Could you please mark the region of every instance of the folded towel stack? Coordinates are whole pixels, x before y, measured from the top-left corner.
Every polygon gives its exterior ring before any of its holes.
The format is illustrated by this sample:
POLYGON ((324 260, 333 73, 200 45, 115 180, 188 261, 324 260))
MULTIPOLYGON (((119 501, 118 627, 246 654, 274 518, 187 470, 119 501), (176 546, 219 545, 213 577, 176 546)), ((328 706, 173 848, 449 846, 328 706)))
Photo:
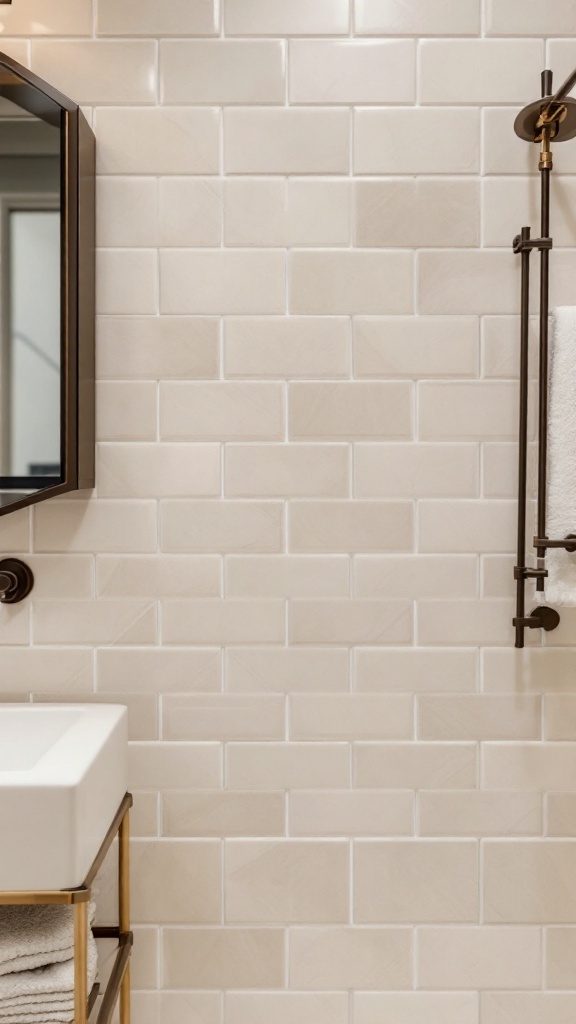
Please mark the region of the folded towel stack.
MULTIPOLYGON (((65 906, 32 905, 0 907, 0 1024, 69 1024, 74 1021, 74 960, 73 908, 65 906)), ((96 943, 89 928, 88 937, 88 992, 94 983, 97 967, 96 943)), ((94 921, 95 907, 92 902, 89 907, 89 927, 94 921)))

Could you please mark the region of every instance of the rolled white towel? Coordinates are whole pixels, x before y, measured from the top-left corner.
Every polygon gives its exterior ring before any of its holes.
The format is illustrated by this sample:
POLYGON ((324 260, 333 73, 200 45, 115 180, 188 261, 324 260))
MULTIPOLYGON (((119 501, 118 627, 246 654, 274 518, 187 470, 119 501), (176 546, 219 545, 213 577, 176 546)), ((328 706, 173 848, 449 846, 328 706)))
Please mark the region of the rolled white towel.
MULTIPOLYGON (((19 972, 31 972, 36 969, 71 960, 74 955, 73 908, 59 905, 15 905, 0 907, 0 999, 8 993, 2 977, 19 972)), ((93 923, 95 912, 95 903, 90 903, 88 912, 89 926, 93 923)), ((34 986, 33 992, 39 990, 34 986)))

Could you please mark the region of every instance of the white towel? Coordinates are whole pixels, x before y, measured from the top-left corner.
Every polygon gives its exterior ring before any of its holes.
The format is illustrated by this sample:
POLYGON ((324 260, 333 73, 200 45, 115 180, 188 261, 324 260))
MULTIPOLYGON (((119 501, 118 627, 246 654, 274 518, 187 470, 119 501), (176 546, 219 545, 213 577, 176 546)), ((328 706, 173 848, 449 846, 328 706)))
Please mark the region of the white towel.
MULTIPOLYGON (((564 539, 569 533, 576 533, 576 306, 560 306, 553 311, 550 338, 547 511, 547 536, 551 539, 564 539)), ((545 580, 544 601, 553 605, 576 606, 576 553, 572 554, 562 549, 546 549, 546 564, 548 576, 545 580)))
MULTIPOLYGON (((72 959, 74 955, 73 922, 73 907, 48 905, 15 905, 0 907, 0 999, 4 995, 2 977, 17 972, 28 972, 32 970, 72 959)), ((89 926, 94 921, 95 905, 91 903, 88 910, 89 926)))
MULTIPOLYGON (((71 959, 67 961, 49 965, 35 970, 23 971, 0 977, 0 1013, 3 1008, 11 1006, 17 1001, 19 1004, 31 1000, 43 999, 61 1001, 70 996, 74 989, 74 961, 71 959)), ((88 987, 91 988, 95 980, 97 971, 97 952, 96 943, 90 931, 88 939, 88 987)))

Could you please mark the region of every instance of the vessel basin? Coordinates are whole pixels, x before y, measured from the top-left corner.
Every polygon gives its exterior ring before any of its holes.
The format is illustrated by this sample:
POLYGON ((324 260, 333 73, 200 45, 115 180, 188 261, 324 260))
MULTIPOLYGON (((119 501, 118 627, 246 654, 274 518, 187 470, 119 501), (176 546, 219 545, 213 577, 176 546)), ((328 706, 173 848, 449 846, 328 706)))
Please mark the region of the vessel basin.
POLYGON ((127 788, 127 710, 125 706, 97 704, 9 704, 0 704, 0 891, 33 891, 72 888, 81 885, 110 826, 127 788))

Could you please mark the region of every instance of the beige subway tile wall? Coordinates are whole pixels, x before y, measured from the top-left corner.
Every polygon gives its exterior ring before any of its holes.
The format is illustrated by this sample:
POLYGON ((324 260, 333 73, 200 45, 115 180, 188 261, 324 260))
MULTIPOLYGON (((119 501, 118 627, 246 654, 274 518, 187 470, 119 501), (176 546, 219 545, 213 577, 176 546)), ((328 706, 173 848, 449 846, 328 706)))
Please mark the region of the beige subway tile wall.
MULTIPOLYGON (((96 132, 98 157, 97 488, 0 518, 0 552, 25 555, 37 578, 30 602, 0 609, 0 700, 115 701, 129 706, 131 787, 134 792, 135 1024, 556 1024, 576 1016, 576 614, 567 612, 559 630, 513 651, 519 268, 510 243, 524 223, 539 231, 537 153, 512 133, 517 108, 537 97, 545 60, 559 83, 576 62, 573 0, 16 0, 0 7, 0 48, 81 103, 96 132)), ((556 147, 553 203, 552 302, 576 303, 576 141, 556 147)), ((537 324, 533 317, 531 370, 534 378, 537 324)))

